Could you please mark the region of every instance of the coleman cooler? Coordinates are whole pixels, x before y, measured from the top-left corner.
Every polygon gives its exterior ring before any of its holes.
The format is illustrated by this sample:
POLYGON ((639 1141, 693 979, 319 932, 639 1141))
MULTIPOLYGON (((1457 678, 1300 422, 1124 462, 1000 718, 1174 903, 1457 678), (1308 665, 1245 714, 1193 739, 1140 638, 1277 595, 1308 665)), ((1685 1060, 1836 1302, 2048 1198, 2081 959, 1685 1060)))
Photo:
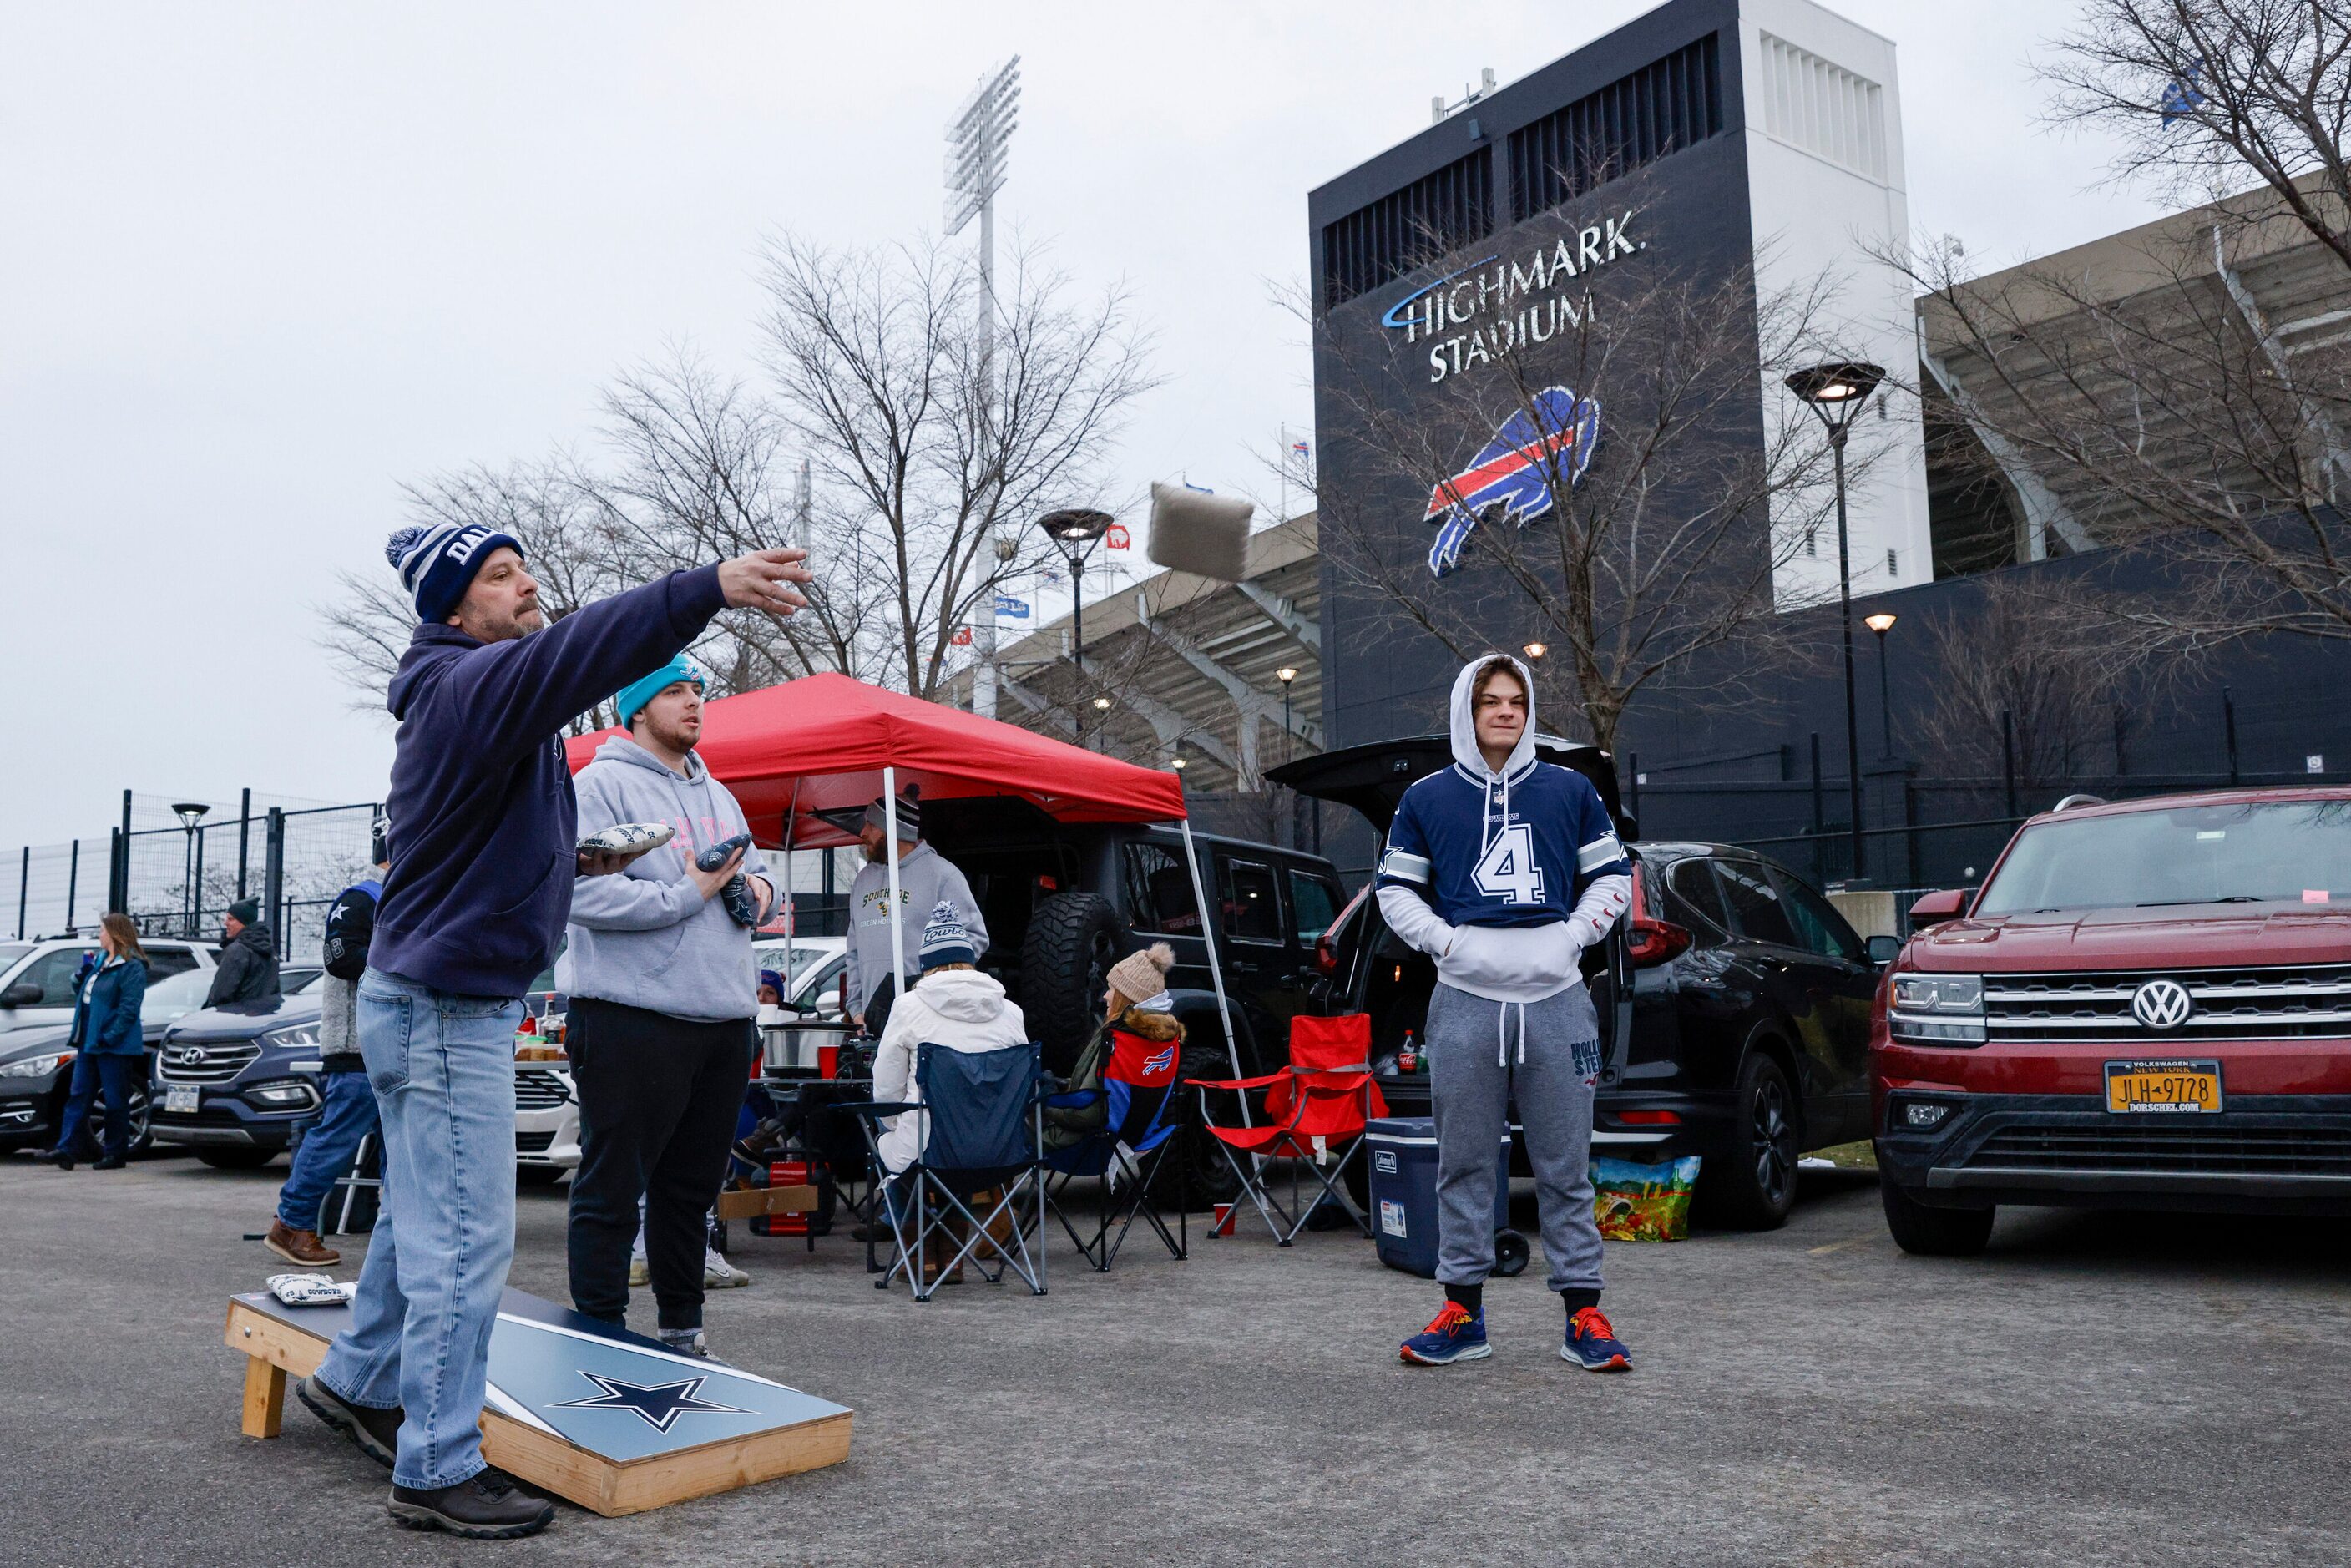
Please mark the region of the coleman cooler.
MULTIPOLYGON (((1377 1118, 1368 1122, 1365 1141, 1369 1170, 1369 1200, 1377 1255, 1385 1264, 1428 1279, 1435 1276, 1438 1248, 1437 1196, 1437 1148, 1433 1117, 1377 1118)), ((1508 1227, 1510 1136, 1506 1127, 1501 1143, 1501 1160, 1496 1188, 1493 1225, 1499 1234, 1508 1227)), ((1525 1266, 1522 1249, 1518 1267, 1525 1266)))

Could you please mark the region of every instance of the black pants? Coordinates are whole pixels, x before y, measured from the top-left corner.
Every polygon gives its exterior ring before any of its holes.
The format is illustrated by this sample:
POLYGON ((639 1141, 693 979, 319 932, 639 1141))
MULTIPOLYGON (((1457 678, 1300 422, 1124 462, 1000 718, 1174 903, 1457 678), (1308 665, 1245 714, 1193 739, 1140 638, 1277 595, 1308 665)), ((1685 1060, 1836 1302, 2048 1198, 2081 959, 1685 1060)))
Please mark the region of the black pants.
POLYGON ((627 1273, 643 1197, 648 1270, 662 1329, 690 1329, 702 1325, 705 1217, 723 1182, 756 1036, 750 1019, 698 1023, 601 999, 573 998, 568 1019, 567 1042, 581 1121, 581 1162, 571 1181, 568 1241, 570 1288, 576 1309, 586 1315, 616 1323, 624 1322, 629 1298, 627 1273))

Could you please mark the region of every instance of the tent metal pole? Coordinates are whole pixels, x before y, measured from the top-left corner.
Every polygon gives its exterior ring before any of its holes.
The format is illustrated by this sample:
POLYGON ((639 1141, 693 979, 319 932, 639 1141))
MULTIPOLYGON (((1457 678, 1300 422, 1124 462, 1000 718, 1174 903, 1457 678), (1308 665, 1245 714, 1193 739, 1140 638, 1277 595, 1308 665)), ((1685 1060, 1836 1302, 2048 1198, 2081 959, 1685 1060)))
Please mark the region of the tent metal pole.
POLYGON ((886 855, 891 941, 893 967, 893 1001, 906 990, 898 830, 895 812, 896 790, 894 767, 885 766, 883 771, 885 814, 886 855))
POLYGON ((795 779, 784 823, 783 856, 784 860, 784 885, 778 901, 784 913, 786 928, 783 977, 784 987, 779 1001, 789 1006, 794 996, 793 957, 796 942, 796 906, 793 900, 793 848, 797 829, 797 800, 799 780, 795 779))
MULTIPOLYGON (((1202 924, 1203 941, 1207 948, 1212 981, 1228 1044, 1228 1059, 1235 1080, 1245 1077, 1238 1058, 1237 1036, 1222 977, 1217 945, 1210 922, 1210 910, 1187 819, 1178 819, 1196 904, 1202 924)), ((1239 1098, 1244 1126, 1252 1125, 1245 1092, 1239 1098)))

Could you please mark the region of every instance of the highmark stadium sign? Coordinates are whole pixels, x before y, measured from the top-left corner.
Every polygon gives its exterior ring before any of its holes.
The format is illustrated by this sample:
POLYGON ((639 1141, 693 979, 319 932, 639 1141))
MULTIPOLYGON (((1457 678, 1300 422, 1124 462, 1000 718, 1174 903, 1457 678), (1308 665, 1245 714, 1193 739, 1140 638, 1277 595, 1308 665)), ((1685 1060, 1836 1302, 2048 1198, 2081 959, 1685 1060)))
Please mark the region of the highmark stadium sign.
POLYGON ((1630 212, 1563 235, 1552 246, 1536 248, 1524 262, 1506 262, 1499 254, 1479 259, 1407 295, 1381 317, 1382 326, 1404 332, 1406 345, 1428 340, 1429 382, 1436 383, 1488 364, 1528 344, 1538 344, 1593 320, 1596 305, 1589 289, 1570 290, 1566 286, 1625 256, 1647 249, 1627 233, 1635 213, 1630 212))

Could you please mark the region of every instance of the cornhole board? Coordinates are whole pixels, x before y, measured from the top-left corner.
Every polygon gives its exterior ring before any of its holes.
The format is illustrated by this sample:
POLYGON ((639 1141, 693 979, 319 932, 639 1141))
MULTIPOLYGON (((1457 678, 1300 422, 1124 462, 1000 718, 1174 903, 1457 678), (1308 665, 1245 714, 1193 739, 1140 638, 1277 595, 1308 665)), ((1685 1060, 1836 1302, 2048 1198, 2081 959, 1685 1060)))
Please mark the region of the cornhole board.
MULTIPOLYGON (((607 1326, 511 1288, 505 1292, 491 1338, 482 1442, 486 1459, 524 1481, 609 1518, 841 1462, 849 1456, 852 1410, 720 1362, 675 1354, 652 1339, 607 1326)), ((248 1355, 241 1429, 251 1437, 275 1437, 280 1429, 287 1377, 309 1375, 351 1316, 348 1307, 294 1309, 262 1292, 231 1297, 225 1343, 248 1355)))

